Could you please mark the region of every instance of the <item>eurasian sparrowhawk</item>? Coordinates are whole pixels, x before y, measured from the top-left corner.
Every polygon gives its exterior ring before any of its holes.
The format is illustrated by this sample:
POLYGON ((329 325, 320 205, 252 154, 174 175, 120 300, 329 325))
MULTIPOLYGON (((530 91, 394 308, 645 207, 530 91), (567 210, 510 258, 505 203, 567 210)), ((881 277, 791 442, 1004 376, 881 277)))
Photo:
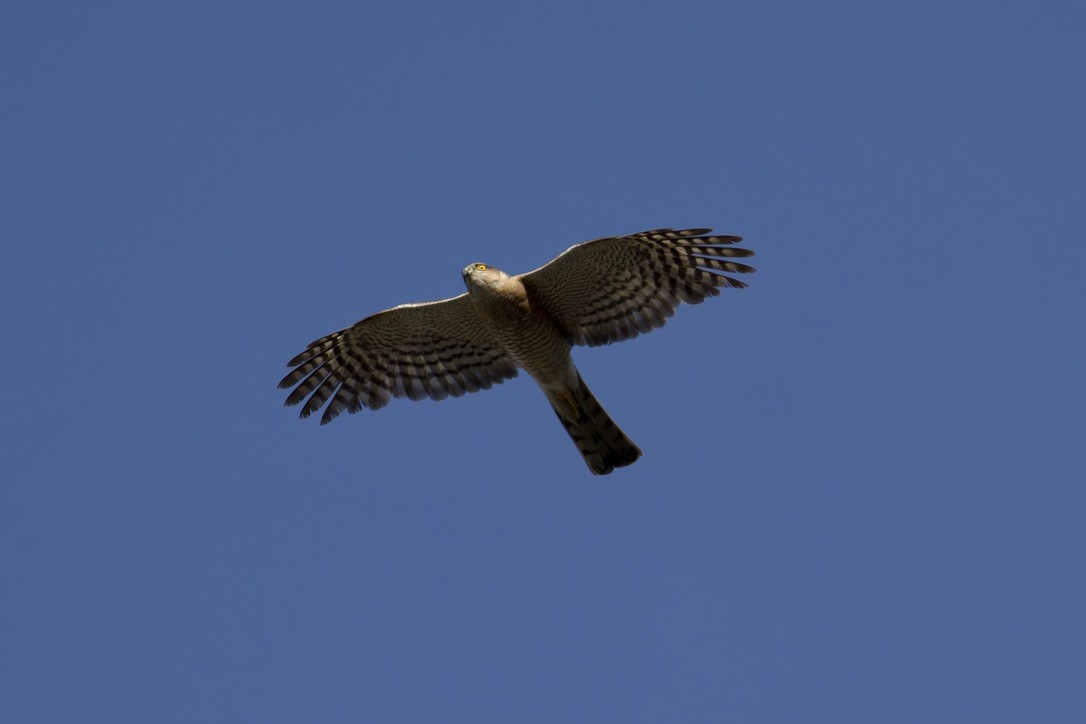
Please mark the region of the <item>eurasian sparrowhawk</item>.
POLYGON ((320 423, 324 424, 342 413, 383 407, 393 397, 441 399, 488 388, 524 370, 536 381, 594 474, 605 474, 636 461, 642 452, 611 419, 583 381, 570 356, 571 345, 601 345, 629 339, 663 325, 681 303, 698 304, 724 287, 743 288, 746 284, 723 273, 751 273, 754 268, 730 259, 752 256, 754 252, 733 246, 741 237, 713 235, 704 229, 656 229, 626 236, 602 238, 572 246, 548 264, 515 277, 478 262, 462 270, 468 293, 440 301, 402 305, 374 314, 345 329, 316 340, 287 364, 294 368, 279 384, 280 389, 295 387, 286 400, 287 406, 305 401, 300 416, 307 417, 327 403, 320 423))

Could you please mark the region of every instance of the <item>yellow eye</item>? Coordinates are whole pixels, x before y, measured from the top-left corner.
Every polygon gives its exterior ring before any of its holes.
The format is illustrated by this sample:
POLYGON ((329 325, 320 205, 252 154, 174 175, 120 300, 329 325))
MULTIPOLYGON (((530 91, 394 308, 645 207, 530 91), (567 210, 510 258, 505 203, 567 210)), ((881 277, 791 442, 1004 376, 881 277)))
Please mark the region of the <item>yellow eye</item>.
POLYGON ((476 269, 480 271, 484 271, 488 268, 485 264, 479 263, 477 264, 476 265, 476 269))

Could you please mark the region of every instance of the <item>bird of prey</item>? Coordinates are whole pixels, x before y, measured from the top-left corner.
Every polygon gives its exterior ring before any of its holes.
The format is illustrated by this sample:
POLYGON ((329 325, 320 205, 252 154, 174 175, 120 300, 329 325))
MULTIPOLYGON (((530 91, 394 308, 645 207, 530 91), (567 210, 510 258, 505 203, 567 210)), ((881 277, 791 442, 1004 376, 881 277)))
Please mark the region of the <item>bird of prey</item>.
POLYGON ((287 364, 293 368, 278 385, 283 389, 294 388, 285 401, 288 406, 304 402, 300 415, 305 419, 327 403, 320 423, 325 424, 343 412, 382 408, 393 397, 442 399, 492 387, 524 370, 536 381, 593 474, 602 475, 635 462, 642 453, 605 411, 581 377, 569 354, 573 345, 597 346, 629 339, 662 326, 681 303, 696 304, 719 294, 720 287, 744 288, 746 284, 724 273, 746 274, 755 269, 732 259, 753 256, 752 251, 734 246, 742 237, 711 234, 708 228, 675 230, 667 228, 593 240, 572 246, 549 263, 533 271, 515 276, 478 262, 461 271, 468 292, 448 299, 395 306, 314 341, 287 364))

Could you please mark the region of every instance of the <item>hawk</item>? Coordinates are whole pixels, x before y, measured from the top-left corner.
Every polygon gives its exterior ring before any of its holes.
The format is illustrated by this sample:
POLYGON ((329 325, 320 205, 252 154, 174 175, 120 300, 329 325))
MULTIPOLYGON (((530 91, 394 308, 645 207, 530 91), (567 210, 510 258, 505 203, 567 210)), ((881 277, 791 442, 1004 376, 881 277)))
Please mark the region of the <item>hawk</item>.
POLYGON ((742 237, 713 235, 709 229, 656 229, 624 236, 602 238, 575 245, 535 271, 514 276, 478 262, 461 271, 468 292, 455 297, 432 302, 405 304, 369 316, 349 327, 316 340, 287 364, 294 369, 279 382, 280 389, 294 388, 285 401, 288 406, 304 403, 299 414, 304 419, 325 405, 321 425, 343 413, 384 407, 392 397, 445 399, 486 388, 516 376, 521 368, 536 381, 593 474, 602 475, 635 462, 642 454, 597 401, 570 358, 572 345, 598 346, 629 339, 662 326, 681 303, 696 304, 719 294, 720 287, 745 288, 746 284, 724 273, 754 273, 754 268, 732 259, 753 256, 752 251, 734 246, 742 237))

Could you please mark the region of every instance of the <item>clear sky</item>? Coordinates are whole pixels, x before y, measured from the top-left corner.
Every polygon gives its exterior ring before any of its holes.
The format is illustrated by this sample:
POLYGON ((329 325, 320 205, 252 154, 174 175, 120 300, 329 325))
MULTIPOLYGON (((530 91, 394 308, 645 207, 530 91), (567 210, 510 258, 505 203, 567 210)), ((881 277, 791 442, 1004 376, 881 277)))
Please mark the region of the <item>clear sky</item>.
POLYGON ((260 3, 8 2, 0 10, 3 398, 0 500, 0 720, 13 723, 374 722, 1086 722, 1086 291, 1085 10, 1076 2, 260 3), (712 226, 757 252, 751 286, 682 310, 664 329, 622 345, 573 351, 586 381, 645 456, 607 478, 592 477, 540 393, 527 377, 457 400, 394 403, 322 426, 282 407, 285 362, 311 340, 392 305, 462 292, 461 267, 479 260, 515 273, 536 267, 577 241, 665 226, 712 226))

